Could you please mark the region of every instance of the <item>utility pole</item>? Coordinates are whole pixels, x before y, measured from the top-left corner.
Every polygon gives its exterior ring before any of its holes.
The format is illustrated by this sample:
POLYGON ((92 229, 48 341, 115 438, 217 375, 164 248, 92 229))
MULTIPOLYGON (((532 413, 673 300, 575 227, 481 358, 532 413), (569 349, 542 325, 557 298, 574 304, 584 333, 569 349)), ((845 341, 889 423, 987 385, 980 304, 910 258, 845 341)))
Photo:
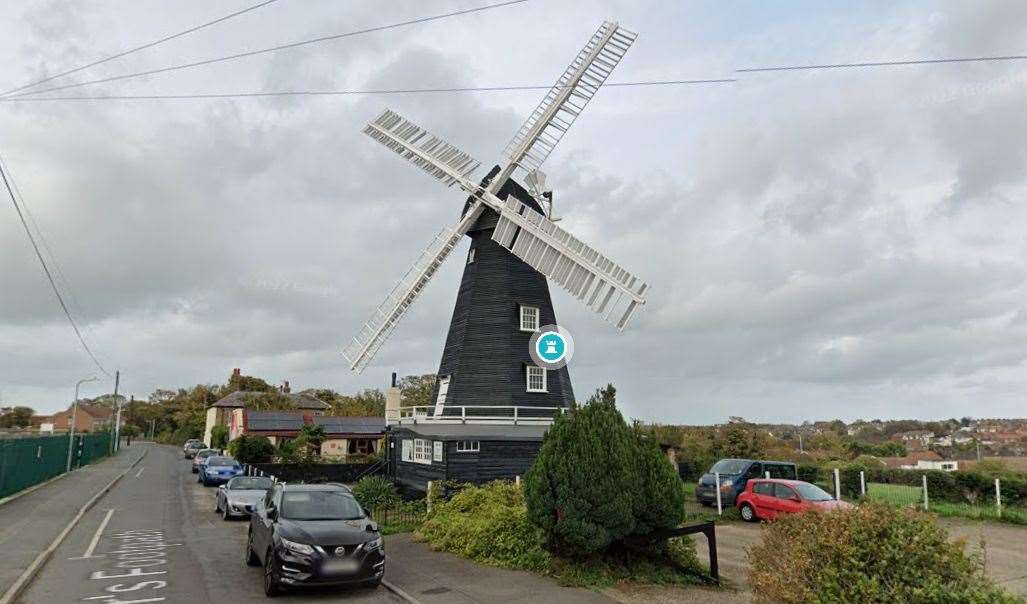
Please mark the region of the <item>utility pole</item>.
POLYGON ((120 378, 120 370, 117 370, 115 377, 114 400, 116 407, 116 411, 114 437, 114 452, 116 453, 120 448, 120 427, 122 406, 118 398, 118 394, 120 378))
POLYGON ((94 376, 92 377, 80 380, 76 383, 75 392, 75 399, 73 403, 72 414, 69 425, 69 439, 66 472, 71 470, 72 457, 74 448, 74 435, 80 387, 83 383, 92 382, 98 379, 94 376))

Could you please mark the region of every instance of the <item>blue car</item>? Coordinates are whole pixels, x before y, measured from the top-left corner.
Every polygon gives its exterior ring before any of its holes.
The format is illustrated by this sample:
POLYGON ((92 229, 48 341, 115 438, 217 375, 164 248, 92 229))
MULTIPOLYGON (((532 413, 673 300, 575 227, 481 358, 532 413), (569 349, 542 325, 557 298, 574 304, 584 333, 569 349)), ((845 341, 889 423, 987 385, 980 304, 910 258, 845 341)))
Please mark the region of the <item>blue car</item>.
POLYGON ((767 477, 771 478, 797 480, 797 469, 794 463, 788 462, 741 459, 721 459, 706 473, 699 479, 695 492, 696 500, 705 507, 716 504, 718 487, 721 494, 721 503, 723 507, 733 506, 736 498, 745 488, 748 480, 767 477), (719 473, 720 485, 717 485, 716 477, 719 473))
POLYGON ((244 471, 242 465, 237 461, 231 457, 214 455, 207 458, 200 463, 198 467, 198 482, 201 482, 204 486, 208 486, 225 483, 237 476, 243 475, 244 471))

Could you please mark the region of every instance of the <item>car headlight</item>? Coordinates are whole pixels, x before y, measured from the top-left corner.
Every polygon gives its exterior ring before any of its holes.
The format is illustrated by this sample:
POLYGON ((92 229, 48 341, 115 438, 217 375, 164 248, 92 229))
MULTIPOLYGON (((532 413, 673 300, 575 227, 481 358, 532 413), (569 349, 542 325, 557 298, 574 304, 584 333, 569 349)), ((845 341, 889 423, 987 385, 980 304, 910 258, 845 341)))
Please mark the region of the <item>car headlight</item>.
POLYGON ((382 548, 383 544, 383 538, 380 536, 376 538, 369 541, 365 542, 364 547, 368 550, 372 550, 382 548))
POLYGON ((282 538, 281 541, 283 547, 292 552, 303 555, 309 555, 314 553, 314 549, 311 545, 295 542, 282 538))

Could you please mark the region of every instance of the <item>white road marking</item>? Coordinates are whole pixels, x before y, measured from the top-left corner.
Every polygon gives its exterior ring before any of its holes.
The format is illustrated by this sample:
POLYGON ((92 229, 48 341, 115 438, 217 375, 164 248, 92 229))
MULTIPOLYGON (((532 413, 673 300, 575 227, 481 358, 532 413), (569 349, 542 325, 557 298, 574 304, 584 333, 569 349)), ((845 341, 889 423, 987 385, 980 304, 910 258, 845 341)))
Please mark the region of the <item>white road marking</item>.
POLYGON ((99 525, 84 554, 80 557, 70 558, 72 560, 86 559, 104 557, 103 554, 97 555, 93 555, 101 537, 102 533, 108 524, 115 510, 110 508, 99 525))
POLYGON ((137 473, 135 475, 136 479, 137 477, 138 479, 145 469, 145 467, 141 467, 137 473))

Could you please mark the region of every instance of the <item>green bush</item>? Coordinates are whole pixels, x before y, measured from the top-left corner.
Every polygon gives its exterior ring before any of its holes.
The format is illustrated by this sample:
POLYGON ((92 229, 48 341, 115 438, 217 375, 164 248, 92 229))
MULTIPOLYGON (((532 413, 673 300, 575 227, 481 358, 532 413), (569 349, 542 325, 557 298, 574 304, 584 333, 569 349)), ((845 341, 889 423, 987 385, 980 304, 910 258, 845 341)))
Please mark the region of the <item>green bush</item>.
POLYGON ((228 443, 228 451, 235 459, 243 463, 249 464, 262 463, 269 463, 274 455, 275 449, 268 438, 263 436, 259 436, 242 435, 228 443))
POLYGON ((364 509, 373 511, 381 509, 388 509, 397 503, 400 499, 397 488, 393 483, 384 476, 376 475, 362 477, 353 487, 352 491, 354 496, 364 509))
POLYGON ((585 557, 597 554, 632 534, 648 534, 656 529, 677 527, 683 516, 683 494, 680 481, 669 462, 660 455, 656 446, 632 431, 616 408, 613 385, 597 391, 584 406, 558 417, 545 436, 537 459, 525 478, 525 493, 530 521, 543 530, 548 548, 564 556, 585 557))
POLYGON ((470 486, 457 493, 448 501, 433 502, 432 510, 418 532, 420 537, 430 542, 435 548, 454 553, 478 562, 511 568, 539 571, 547 569, 552 557, 542 546, 541 534, 528 520, 522 489, 511 483, 497 481, 480 487, 470 486))
POLYGON ((964 555, 962 542, 949 543, 945 532, 929 515, 879 504, 865 504, 856 508, 825 513, 810 513, 784 516, 764 528, 761 542, 749 549, 750 579, 757 602, 803 602, 1015 602, 1019 600, 1000 589, 985 577, 980 557, 964 555))
POLYGON ((228 443, 229 431, 227 427, 222 425, 215 425, 211 431, 211 442, 209 443, 212 448, 219 449, 225 449, 228 443))
POLYGON ((661 528, 670 528, 678 526, 683 521, 684 507, 684 488, 674 468, 663 454, 655 441, 636 435, 637 458, 637 473, 640 484, 639 496, 635 497, 636 506, 635 513, 636 525, 633 532, 637 534, 645 534, 661 528))
POLYGON ((797 464, 797 473, 798 479, 806 482, 815 483, 822 477, 822 471, 819 465, 813 464, 805 464, 797 464))

